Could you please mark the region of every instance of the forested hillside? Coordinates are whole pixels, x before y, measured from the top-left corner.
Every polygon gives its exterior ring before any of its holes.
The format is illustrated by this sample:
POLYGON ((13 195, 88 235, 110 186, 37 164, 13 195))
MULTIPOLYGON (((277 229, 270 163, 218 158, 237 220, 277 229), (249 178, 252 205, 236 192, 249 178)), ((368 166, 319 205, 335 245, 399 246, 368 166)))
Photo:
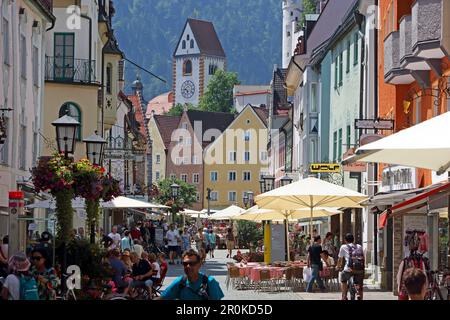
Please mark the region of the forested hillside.
MULTIPOLYGON (((270 82, 271 74, 274 64, 281 64, 281 0, 132 0, 115 0, 116 14, 114 21, 114 27, 121 48, 125 53, 127 57, 167 80, 165 84, 141 71, 140 74, 145 87, 145 97, 149 99, 160 93, 171 90, 171 65, 173 52, 185 22, 188 17, 208 20, 213 22, 228 58, 228 70, 237 72, 242 84, 265 84, 270 82)), ((137 69, 128 63, 126 77, 129 91, 129 84, 135 79, 137 69)))

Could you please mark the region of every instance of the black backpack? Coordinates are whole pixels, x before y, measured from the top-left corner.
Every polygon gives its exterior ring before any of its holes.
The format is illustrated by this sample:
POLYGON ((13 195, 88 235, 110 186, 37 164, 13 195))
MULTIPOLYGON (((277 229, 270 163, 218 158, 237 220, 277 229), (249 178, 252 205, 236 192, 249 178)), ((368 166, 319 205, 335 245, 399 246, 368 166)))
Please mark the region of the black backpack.
POLYGON ((207 276, 203 274, 202 277, 202 284, 200 288, 196 291, 194 291, 191 287, 187 286, 187 276, 183 276, 183 277, 179 284, 179 290, 180 294, 181 292, 184 288, 187 288, 203 299, 201 300, 209 300, 208 289, 208 276, 207 276))

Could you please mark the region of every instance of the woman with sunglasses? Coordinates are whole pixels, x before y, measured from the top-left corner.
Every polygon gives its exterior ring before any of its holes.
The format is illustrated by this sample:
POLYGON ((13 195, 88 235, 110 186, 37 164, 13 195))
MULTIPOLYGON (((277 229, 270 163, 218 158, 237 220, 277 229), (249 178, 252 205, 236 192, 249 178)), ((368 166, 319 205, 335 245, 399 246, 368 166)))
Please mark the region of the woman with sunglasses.
POLYGON ((56 293, 56 289, 58 285, 59 281, 55 269, 51 266, 51 262, 48 256, 47 251, 41 248, 35 248, 31 253, 31 260, 32 264, 31 273, 35 278, 38 285, 39 299, 42 300, 55 300, 56 293))

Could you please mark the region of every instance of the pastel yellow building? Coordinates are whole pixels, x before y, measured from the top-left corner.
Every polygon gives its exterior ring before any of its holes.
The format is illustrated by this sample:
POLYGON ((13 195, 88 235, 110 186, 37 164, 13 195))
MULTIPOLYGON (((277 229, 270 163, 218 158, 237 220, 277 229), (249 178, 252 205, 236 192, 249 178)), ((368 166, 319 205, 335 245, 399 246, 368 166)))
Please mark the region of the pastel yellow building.
POLYGON ((260 185, 259 183, 261 175, 267 172, 268 163, 267 152, 267 123, 268 113, 267 109, 255 107, 247 105, 228 127, 204 152, 203 160, 204 162, 204 203, 208 204, 207 195, 207 189, 211 189, 210 198, 210 209, 221 209, 234 204, 241 207, 245 207, 243 200, 245 192, 253 192, 254 196, 260 193, 260 185))
POLYGON ((91 135, 96 131, 103 136, 115 124, 118 104, 118 94, 123 84, 123 55, 119 48, 112 29, 112 15, 114 11, 111 0, 97 2, 84 0, 78 2, 65 0, 53 0, 53 11, 56 18, 54 28, 49 31, 47 35, 45 65, 45 86, 44 105, 41 121, 42 130, 41 135, 43 141, 40 155, 49 155, 57 151, 55 129, 51 123, 62 116, 67 114, 73 117, 81 124, 76 134, 77 143, 74 156, 75 160, 85 157, 86 151, 83 139, 91 135), (68 23, 67 6, 79 4, 80 15, 79 19, 74 19, 72 24, 68 23))

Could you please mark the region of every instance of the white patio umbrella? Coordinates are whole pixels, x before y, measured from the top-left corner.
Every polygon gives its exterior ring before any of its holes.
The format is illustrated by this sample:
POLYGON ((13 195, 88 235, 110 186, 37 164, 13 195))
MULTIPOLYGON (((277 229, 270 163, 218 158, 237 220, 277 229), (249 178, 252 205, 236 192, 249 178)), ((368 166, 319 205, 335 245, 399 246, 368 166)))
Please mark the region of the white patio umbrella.
MULTIPOLYGON (((259 195, 255 199, 258 206, 263 209, 271 209, 281 211, 287 218, 293 212, 304 208, 308 208, 310 212, 310 230, 312 230, 312 223, 314 215, 314 208, 361 208, 360 203, 368 199, 366 195, 357 192, 319 179, 312 177, 304 179, 259 195)), ((289 256, 289 247, 288 249, 288 258, 289 256)))
MULTIPOLYGON (((303 219, 309 219, 311 214, 309 208, 305 208, 296 210, 284 211, 269 209, 261 209, 257 206, 255 206, 241 214, 236 216, 232 217, 232 220, 262 221, 269 221, 267 220, 275 221, 284 220, 295 221, 303 219)), ((317 207, 313 209, 313 219, 330 217, 334 215, 344 213, 337 208, 323 208, 317 207)))
POLYGON ((101 207, 103 208, 112 209, 117 209, 124 208, 122 209, 131 208, 157 208, 161 209, 165 208, 169 208, 168 206, 157 204, 142 201, 122 196, 118 197, 117 197, 112 200, 108 202, 101 203, 101 207))
POLYGON ((382 163, 407 166, 428 169, 435 171, 440 175, 450 170, 450 112, 446 113, 389 136, 377 141, 363 146, 356 151, 356 155, 345 160, 344 163, 351 163, 356 161, 367 162, 382 163))
POLYGON ((213 214, 208 218, 211 220, 227 220, 231 219, 236 216, 238 216, 245 212, 245 209, 239 207, 235 205, 232 205, 228 207, 213 214))

